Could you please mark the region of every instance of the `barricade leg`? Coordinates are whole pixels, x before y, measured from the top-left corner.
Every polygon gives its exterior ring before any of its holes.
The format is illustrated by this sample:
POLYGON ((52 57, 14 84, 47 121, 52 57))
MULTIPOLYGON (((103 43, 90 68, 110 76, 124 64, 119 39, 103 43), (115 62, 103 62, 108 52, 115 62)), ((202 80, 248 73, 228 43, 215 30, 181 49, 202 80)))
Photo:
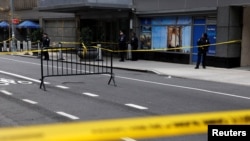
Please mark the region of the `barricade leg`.
POLYGON ((116 86, 115 79, 115 75, 112 73, 109 80, 108 84, 109 86, 112 79, 115 87, 116 86))

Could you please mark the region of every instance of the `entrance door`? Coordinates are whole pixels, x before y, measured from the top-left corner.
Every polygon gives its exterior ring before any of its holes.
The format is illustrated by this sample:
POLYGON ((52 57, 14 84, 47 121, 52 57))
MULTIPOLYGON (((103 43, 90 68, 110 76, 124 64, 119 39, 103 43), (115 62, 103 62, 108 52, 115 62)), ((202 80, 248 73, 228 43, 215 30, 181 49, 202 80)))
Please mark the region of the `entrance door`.
POLYGON ((197 56, 198 50, 197 43, 198 39, 203 35, 201 34, 205 32, 205 25, 195 25, 194 27, 193 42, 192 58, 192 63, 196 63, 197 61, 197 56))

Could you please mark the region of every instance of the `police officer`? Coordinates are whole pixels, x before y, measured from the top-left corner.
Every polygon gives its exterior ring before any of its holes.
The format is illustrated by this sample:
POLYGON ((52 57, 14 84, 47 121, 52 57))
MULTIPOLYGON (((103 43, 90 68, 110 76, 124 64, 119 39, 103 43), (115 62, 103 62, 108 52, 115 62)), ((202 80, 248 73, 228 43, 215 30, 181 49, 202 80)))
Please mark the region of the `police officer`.
POLYGON ((198 58, 195 69, 199 69, 199 66, 202 58, 202 65, 205 70, 206 66, 206 60, 207 52, 209 47, 210 41, 209 41, 207 33, 203 33, 201 38, 199 39, 197 43, 198 47, 198 58))
POLYGON ((125 35, 123 30, 120 30, 119 45, 119 50, 121 50, 120 55, 120 62, 124 62, 125 60, 124 61, 125 57, 127 48, 126 39, 126 35, 125 35))
MULTIPOLYGON (((47 33, 43 33, 42 43, 43 49, 47 49, 49 47, 50 43, 50 38, 49 38, 47 33)), ((44 55, 44 60, 49 60, 49 54, 47 50, 45 51, 43 51, 42 56, 43 57, 44 55)))
POLYGON ((132 35, 130 43, 132 48, 132 61, 137 61, 138 59, 138 54, 135 50, 139 49, 138 48, 138 39, 135 32, 132 32, 132 35))

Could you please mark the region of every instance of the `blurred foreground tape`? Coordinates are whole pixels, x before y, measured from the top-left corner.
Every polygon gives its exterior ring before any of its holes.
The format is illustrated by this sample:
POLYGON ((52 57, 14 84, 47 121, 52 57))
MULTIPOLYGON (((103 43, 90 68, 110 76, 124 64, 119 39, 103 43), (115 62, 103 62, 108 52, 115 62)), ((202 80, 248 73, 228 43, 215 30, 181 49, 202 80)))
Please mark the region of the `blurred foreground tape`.
POLYGON ((189 114, 185 114, 166 116, 157 116, 134 118, 115 119, 109 120, 105 120, 85 122, 76 122, 60 124, 42 125, 22 127, 6 128, 0 128, 0 141, 104 141, 122 139, 120 138, 127 137, 138 139, 160 137, 165 137, 185 135, 207 133, 207 125, 218 124, 250 124, 250 110, 238 110, 236 111, 210 112, 205 113, 189 114))

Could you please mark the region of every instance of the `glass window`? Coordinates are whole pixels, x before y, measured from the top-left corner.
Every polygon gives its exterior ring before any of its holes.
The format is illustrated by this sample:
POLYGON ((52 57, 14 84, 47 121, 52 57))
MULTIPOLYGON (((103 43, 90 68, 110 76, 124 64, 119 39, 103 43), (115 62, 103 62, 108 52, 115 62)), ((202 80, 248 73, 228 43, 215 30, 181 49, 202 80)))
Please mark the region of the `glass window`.
POLYGON ((167 34, 166 27, 164 26, 153 26, 152 29, 152 48, 155 49, 166 49, 167 45, 167 36, 166 32, 167 34))
POLYGON ((152 19, 152 25, 175 25, 176 23, 176 17, 158 17, 160 18, 156 18, 152 19))
POLYGON ((151 25, 151 19, 147 18, 145 18, 141 20, 141 25, 151 25))
POLYGON ((205 24, 206 22, 205 18, 195 18, 194 20, 194 24, 205 24))
MULTIPOLYGON (((208 25, 207 27, 207 31, 208 37, 210 41, 211 44, 216 44, 216 25, 208 25)), ((213 55, 215 55, 216 51, 216 46, 214 45, 212 45, 209 47, 208 54, 213 55)))
POLYGON ((178 16, 177 25, 190 25, 192 22, 192 18, 188 16, 180 16, 179 18, 178 16))
POLYGON ((151 49, 151 33, 146 33, 148 32, 144 33, 141 33, 140 35, 140 39, 141 47, 139 48, 144 49, 151 49))
MULTIPOLYGON (((190 53, 191 42, 192 24, 192 17, 188 16, 170 16, 168 17, 158 17, 150 19, 142 19, 141 21, 142 25, 141 28, 141 33, 140 37, 141 41, 141 48, 148 49, 152 48, 153 49, 159 49, 163 51, 169 51, 186 53, 190 53)), ((205 23, 205 19, 203 22, 205 23)))

